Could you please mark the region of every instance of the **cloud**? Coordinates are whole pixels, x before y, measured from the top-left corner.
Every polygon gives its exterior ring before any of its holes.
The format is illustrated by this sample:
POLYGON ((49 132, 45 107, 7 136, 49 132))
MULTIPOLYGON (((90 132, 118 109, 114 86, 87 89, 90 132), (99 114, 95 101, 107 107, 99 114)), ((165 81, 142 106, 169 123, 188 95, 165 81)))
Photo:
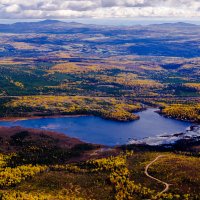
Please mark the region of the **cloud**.
POLYGON ((102 6, 105 7, 117 7, 115 6, 120 7, 134 7, 147 6, 148 4, 146 0, 108 0, 110 1, 106 0, 102 0, 101 3, 102 1, 102 6))
POLYGON ((200 17, 200 0, 33 0, 29 1, 19 0, 0 0, 0 18, 4 19, 13 18, 13 19, 20 18, 82 18, 86 17, 97 18, 104 18, 127 17, 129 18, 134 17, 183 17, 185 18, 200 17))
POLYGON ((19 5, 15 4, 5 7, 5 12, 10 13, 17 13, 21 11, 19 10, 21 10, 19 5))

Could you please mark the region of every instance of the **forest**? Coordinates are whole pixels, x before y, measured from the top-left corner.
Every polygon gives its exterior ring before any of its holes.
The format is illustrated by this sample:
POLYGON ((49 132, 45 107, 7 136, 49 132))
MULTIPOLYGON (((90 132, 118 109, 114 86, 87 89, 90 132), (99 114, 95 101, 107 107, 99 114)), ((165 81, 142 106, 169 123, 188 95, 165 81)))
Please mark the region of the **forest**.
POLYGON ((5 200, 23 199, 26 200, 30 199, 37 200, 51 200, 56 199, 60 200, 77 199, 115 199, 119 200, 136 199, 164 199, 168 200, 172 199, 189 200, 199 200, 199 173, 195 173, 199 168, 199 153, 194 144, 189 149, 187 148, 180 150, 177 146, 175 150, 169 149, 162 150, 155 147, 141 146, 134 146, 134 145, 119 147, 112 149, 105 149, 105 147, 84 143, 76 139, 71 139, 64 135, 56 133, 20 128, 15 127, 11 129, 6 128, 1 135, 0 174, 1 179, 0 184, 0 199, 5 200), (163 187, 162 183, 150 180, 144 173, 145 166, 159 155, 163 156, 148 169, 150 174, 170 183, 170 192, 162 193, 163 187), (4 133, 7 129, 7 134, 4 133))
MULTIPOLYGON (((135 61, 132 63, 127 57, 125 61, 115 61, 112 59, 95 60, 91 58, 86 61, 73 62, 74 60, 66 62, 61 60, 71 56, 60 52, 56 57, 46 59, 41 62, 37 60, 25 58, 23 61, 12 58, 2 59, 0 63, 1 78, 0 97, 1 117, 7 117, 27 116, 25 115, 33 116, 38 113, 39 115, 44 111, 43 115, 64 114, 91 114, 110 119, 119 119, 119 121, 126 121, 137 119, 133 114, 127 112, 138 111, 141 103, 149 103, 157 107, 160 105, 167 107, 161 111, 164 115, 184 120, 194 121, 198 122, 199 120, 199 76, 198 60, 194 59, 186 59, 178 68, 174 69, 167 68, 161 62, 156 64, 151 62, 141 61, 135 61), (82 99, 88 96, 88 101, 92 102, 99 98, 107 104, 110 98, 111 104, 116 104, 111 100, 125 102, 118 106, 113 105, 114 109, 110 117, 105 111, 104 103, 98 103, 98 110, 92 104, 88 105, 89 109, 84 106, 81 109, 77 107, 77 103, 74 103, 73 109, 70 107, 73 102, 78 102, 77 97, 82 105, 82 99), (193 111, 187 112, 181 112, 188 116, 182 116, 180 109, 178 109, 177 103, 193 111), (48 108, 53 101, 57 102, 57 108, 48 108), (41 106, 37 107, 33 101, 41 101, 41 106), (64 96, 66 96, 66 103, 63 107, 64 96), (187 63, 196 62, 192 67, 187 63), (122 104, 127 104, 126 110, 122 104), (181 116, 176 116, 178 111, 181 116), (69 103, 67 98, 71 98, 69 103), (35 113, 31 113, 36 108, 35 113), (120 108, 120 112, 116 111, 120 108)), ((174 62, 180 63, 180 60, 174 62)))

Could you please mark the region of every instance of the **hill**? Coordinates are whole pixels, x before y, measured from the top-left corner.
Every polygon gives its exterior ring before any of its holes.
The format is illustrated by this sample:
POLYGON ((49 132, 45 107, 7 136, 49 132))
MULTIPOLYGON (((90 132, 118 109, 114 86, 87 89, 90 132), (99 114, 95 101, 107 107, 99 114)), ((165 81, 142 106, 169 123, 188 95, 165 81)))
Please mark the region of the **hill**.
POLYGON ((0 135, 1 139, 0 156, 0 199, 5 200, 19 199, 48 200, 59 199, 57 200, 79 199, 83 200, 94 199, 111 199, 123 200, 132 199, 143 200, 144 198, 153 199, 166 199, 197 200, 199 197, 200 178, 198 173, 193 173, 199 170, 199 153, 191 155, 184 151, 176 153, 169 150, 161 151, 147 147, 133 146, 113 148, 108 148, 84 143, 80 141, 57 133, 12 127, 14 128, 0 128, 0 135), (167 186, 166 191, 162 193, 165 187, 162 182, 166 182, 167 186), (162 181, 160 183, 152 178, 153 176, 162 181), (147 173, 151 175, 149 178, 145 173, 145 167, 147 173))

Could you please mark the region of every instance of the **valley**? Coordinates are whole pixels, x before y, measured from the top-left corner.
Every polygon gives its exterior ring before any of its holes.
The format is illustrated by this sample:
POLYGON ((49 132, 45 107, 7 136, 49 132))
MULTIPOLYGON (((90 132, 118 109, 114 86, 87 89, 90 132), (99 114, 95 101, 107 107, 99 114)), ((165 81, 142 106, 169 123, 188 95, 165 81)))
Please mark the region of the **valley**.
POLYGON ((14 24, 0 24, 0 200, 102 200, 142 200, 146 199, 157 200, 199 200, 200 177, 199 173, 200 137, 200 26, 182 22, 145 25, 124 26, 85 24, 48 19, 35 22, 18 22, 14 24))

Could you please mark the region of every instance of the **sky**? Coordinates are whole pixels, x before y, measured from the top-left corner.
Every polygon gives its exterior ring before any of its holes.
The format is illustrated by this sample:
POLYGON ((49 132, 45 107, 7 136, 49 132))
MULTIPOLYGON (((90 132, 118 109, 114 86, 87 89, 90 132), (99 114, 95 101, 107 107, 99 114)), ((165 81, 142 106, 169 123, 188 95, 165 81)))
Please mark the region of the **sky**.
POLYGON ((172 19, 196 20, 200 19, 200 0, 0 0, 0 19, 8 20, 17 19, 25 20, 30 19, 82 19, 86 18, 93 19, 119 18, 124 19, 152 19, 157 19, 161 20, 172 19))

